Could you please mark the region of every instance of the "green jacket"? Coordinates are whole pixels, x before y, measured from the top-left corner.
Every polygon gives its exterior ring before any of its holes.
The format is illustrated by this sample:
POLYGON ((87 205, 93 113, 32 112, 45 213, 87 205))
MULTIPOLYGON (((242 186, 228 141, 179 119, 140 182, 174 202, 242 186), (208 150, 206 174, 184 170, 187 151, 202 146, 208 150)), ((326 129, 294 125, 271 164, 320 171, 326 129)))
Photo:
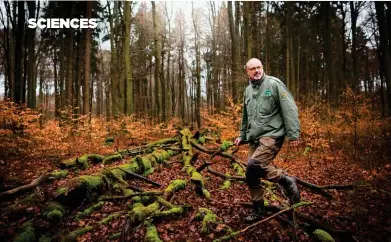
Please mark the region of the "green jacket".
POLYGON ((240 138, 245 141, 249 141, 263 137, 274 137, 287 136, 291 140, 299 139, 300 133, 300 123, 298 117, 298 110, 293 97, 282 81, 274 77, 264 74, 261 80, 255 83, 250 82, 244 93, 243 113, 240 134, 240 138))

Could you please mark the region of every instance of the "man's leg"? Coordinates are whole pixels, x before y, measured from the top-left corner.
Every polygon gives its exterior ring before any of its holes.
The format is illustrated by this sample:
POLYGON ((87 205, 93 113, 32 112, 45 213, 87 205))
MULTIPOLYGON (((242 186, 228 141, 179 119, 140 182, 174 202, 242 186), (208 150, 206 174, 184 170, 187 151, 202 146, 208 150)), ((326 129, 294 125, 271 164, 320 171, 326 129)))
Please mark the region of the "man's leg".
POLYGON ((282 185, 290 199, 292 204, 300 201, 300 194, 297 188, 295 181, 292 177, 286 176, 281 169, 277 169, 276 167, 271 164, 273 160, 276 156, 280 150, 283 144, 284 139, 283 137, 275 138, 267 137, 263 137, 259 140, 260 144, 252 154, 249 160, 248 168, 246 172, 246 178, 248 174, 250 176, 247 180, 249 187, 254 187, 261 182, 259 182, 259 178, 263 178, 273 182, 277 182, 282 185))

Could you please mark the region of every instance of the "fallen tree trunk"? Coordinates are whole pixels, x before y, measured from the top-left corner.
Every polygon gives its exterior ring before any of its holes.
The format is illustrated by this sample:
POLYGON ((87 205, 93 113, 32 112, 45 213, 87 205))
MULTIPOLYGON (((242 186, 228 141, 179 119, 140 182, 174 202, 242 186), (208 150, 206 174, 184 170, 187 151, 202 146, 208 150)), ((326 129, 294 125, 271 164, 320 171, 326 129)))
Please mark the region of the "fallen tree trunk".
POLYGON ((137 179, 141 179, 155 185, 160 186, 160 184, 155 182, 140 175, 153 172, 154 166, 157 164, 164 163, 172 156, 176 154, 176 152, 161 150, 156 150, 151 153, 144 156, 138 156, 130 160, 129 163, 117 166, 109 169, 105 169, 101 174, 85 175, 74 178, 67 183, 62 187, 58 188, 53 197, 60 203, 71 207, 75 207, 80 205, 86 197, 87 197, 93 200, 106 191, 111 189, 115 183, 119 183, 123 186, 129 186, 125 180, 137 177, 137 179))

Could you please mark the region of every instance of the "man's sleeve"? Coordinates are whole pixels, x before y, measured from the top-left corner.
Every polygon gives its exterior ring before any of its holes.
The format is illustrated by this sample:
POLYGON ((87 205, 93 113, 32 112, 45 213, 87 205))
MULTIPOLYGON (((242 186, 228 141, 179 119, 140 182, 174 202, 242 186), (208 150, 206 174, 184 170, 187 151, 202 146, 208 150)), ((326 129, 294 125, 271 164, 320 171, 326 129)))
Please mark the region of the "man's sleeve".
POLYGON ((283 119, 287 135, 290 140, 295 140, 299 138, 300 136, 300 122, 298 116, 298 109, 296 104, 292 95, 289 91, 284 84, 279 82, 278 84, 277 82, 277 93, 278 97, 277 97, 280 104, 283 119))
POLYGON ((246 134, 248 121, 247 114, 247 109, 245 99, 246 101, 246 95, 244 95, 243 100, 242 118, 242 119, 240 131, 240 136, 239 136, 244 142, 246 139, 246 134))

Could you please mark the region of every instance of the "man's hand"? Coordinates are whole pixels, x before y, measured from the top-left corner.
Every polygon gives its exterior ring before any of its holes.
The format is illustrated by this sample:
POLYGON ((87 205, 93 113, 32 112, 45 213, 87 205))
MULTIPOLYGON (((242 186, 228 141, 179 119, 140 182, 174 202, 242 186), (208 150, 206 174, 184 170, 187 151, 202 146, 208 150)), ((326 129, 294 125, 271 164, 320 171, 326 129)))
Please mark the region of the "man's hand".
POLYGON ((294 148, 298 147, 298 146, 300 142, 300 140, 298 139, 296 140, 290 140, 289 142, 289 146, 294 148))
POLYGON ((241 146, 239 145, 243 144, 243 140, 241 138, 237 138, 234 143, 236 146, 241 146))

